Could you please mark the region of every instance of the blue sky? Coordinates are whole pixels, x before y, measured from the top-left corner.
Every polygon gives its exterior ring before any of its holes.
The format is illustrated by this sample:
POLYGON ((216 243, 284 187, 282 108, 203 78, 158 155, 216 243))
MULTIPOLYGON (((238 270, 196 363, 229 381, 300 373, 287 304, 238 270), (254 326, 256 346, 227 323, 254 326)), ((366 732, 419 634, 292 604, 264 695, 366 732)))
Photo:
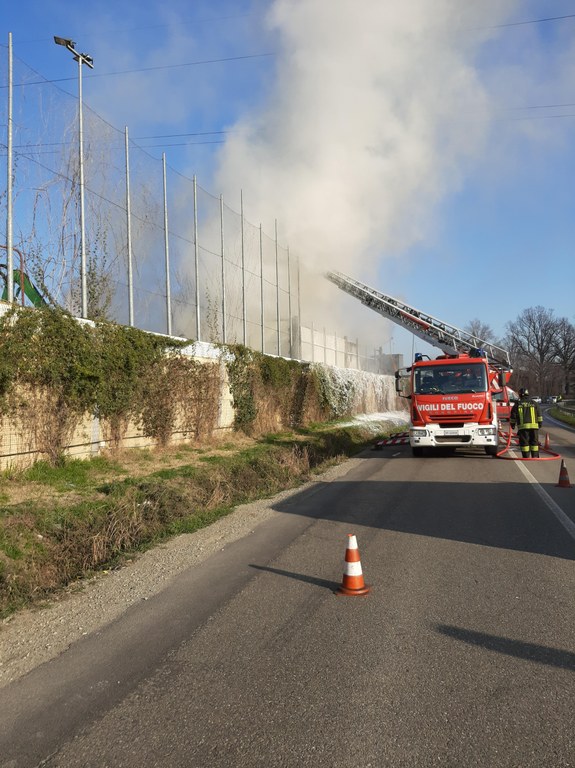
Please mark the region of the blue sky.
POLYGON ((334 267, 459 328, 477 317, 503 336, 505 324, 529 307, 541 305, 575 322, 575 68, 575 6, 571 0, 485 0, 467 5, 459 0, 408 0, 400 4, 381 0, 283 0, 139 3, 105 0, 92 4, 21 1, 2 10, 2 51, 12 31, 14 55, 71 94, 76 94, 76 68, 67 51, 53 44, 53 34, 74 39, 78 49, 94 57, 94 71, 84 70, 84 102, 119 130, 128 124, 131 138, 187 176, 196 174, 202 187, 233 201, 244 190, 247 218, 271 233, 277 217, 283 238, 311 272, 304 289, 303 320, 411 357, 412 336, 385 322, 320 278, 323 270, 334 267))

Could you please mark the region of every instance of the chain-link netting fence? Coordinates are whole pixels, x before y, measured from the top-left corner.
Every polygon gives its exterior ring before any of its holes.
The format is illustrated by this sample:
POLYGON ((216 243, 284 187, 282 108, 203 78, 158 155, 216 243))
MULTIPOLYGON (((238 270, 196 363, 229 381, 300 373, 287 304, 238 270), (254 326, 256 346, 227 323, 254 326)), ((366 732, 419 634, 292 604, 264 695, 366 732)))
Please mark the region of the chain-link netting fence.
POLYGON ((91 319, 105 319, 151 331, 210 342, 240 343, 268 353, 369 370, 377 369, 376 353, 359 355, 359 343, 327 338, 325 331, 308 333, 306 344, 300 318, 300 263, 278 239, 277 224, 272 234, 245 219, 241 198, 236 212, 223 198, 205 191, 195 179, 186 177, 130 140, 127 128, 119 131, 77 98, 35 72, 16 56, 12 56, 12 88, 9 88, 9 54, 5 46, 0 63, 0 110, 5 139, 0 146, 3 177, 7 180, 8 146, 11 141, 13 217, 7 217, 7 183, 0 201, 2 206, 0 268, 4 300, 8 297, 7 231, 12 221, 13 297, 16 301, 49 302, 91 319), (85 236, 83 251, 81 238, 83 220, 85 236))

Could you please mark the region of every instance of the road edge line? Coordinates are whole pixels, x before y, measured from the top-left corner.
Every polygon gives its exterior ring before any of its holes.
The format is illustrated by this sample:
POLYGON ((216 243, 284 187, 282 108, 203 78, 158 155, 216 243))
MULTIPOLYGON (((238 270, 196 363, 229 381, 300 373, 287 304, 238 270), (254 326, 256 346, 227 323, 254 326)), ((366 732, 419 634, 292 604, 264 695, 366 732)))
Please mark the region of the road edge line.
POLYGON ((536 492, 555 516, 558 521, 565 529, 575 542, 575 524, 560 507, 549 495, 543 488, 538 481, 520 461, 515 462, 518 467, 532 486, 536 492))

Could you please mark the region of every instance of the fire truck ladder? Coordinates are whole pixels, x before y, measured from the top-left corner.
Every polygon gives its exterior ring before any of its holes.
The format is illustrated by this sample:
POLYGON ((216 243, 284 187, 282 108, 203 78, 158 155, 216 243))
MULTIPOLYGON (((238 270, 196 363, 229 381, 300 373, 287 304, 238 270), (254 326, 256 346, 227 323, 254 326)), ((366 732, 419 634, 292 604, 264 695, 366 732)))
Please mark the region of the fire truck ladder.
POLYGON ((329 271, 324 275, 342 290, 357 298, 365 305, 404 328, 410 331, 424 341, 440 349, 446 354, 452 355, 480 348, 485 351, 491 364, 506 370, 511 368, 508 352, 500 347, 479 339, 471 334, 441 321, 410 306, 388 295, 382 293, 337 271, 329 271))

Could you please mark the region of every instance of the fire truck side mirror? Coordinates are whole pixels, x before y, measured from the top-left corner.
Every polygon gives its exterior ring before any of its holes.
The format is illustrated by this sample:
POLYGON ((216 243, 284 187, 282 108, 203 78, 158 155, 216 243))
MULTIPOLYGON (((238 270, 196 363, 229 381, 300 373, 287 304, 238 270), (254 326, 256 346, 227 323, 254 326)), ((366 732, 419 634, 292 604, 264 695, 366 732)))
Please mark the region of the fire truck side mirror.
POLYGON ((411 367, 407 369, 403 369, 404 372, 402 377, 402 370, 397 370, 395 373, 395 389, 397 394, 401 397, 409 399, 411 398, 411 394, 405 394, 405 385, 401 380, 408 378, 409 372, 411 371, 411 367))

